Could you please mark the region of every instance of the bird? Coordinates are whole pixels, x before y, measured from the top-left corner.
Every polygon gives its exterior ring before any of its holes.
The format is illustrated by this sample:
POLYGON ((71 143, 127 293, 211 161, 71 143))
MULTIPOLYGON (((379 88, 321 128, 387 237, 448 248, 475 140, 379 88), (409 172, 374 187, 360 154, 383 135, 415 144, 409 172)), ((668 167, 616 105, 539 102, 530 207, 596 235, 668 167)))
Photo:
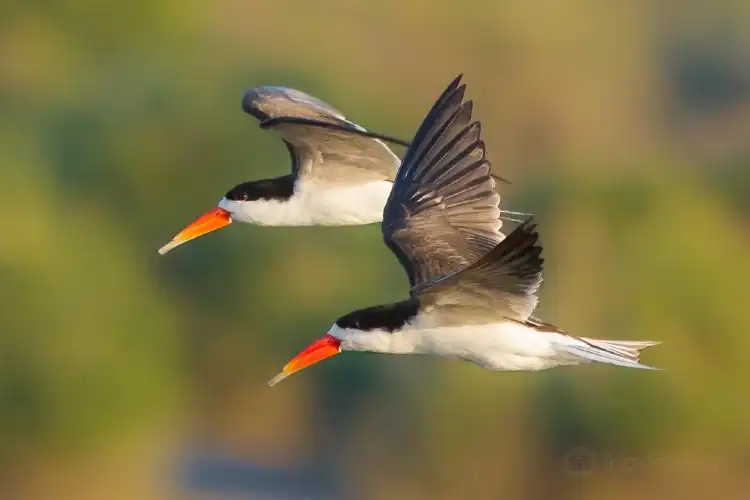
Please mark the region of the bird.
POLYGON ((471 121, 472 101, 462 102, 464 85, 459 86, 460 74, 446 89, 427 114, 405 154, 384 210, 381 226, 383 240, 404 268, 410 284, 409 297, 398 302, 359 309, 338 318, 323 337, 315 341, 288 362, 280 373, 267 382, 272 386, 299 370, 345 351, 431 355, 467 361, 493 371, 538 371, 560 366, 596 362, 641 369, 658 369, 639 363, 640 350, 660 342, 603 340, 575 336, 532 315, 538 303, 537 292, 543 278, 542 247, 534 216, 527 218, 505 236, 499 235, 498 206, 499 201, 481 137, 481 122, 471 121))
MULTIPOLYGON (((291 157, 292 173, 278 177, 244 182, 233 187, 220 199, 218 206, 197 218, 157 251, 162 255, 188 241, 226 226, 235 221, 264 226, 338 226, 370 224, 382 221, 383 210, 401 160, 385 143, 409 146, 407 141, 369 131, 349 120, 337 109, 325 102, 299 90, 277 86, 261 86, 245 91, 242 101, 243 110, 258 120, 261 129, 276 132, 283 140, 291 157)), ((504 217, 511 220, 521 212, 503 211, 504 217)))
POLYGON ((382 210, 391 188, 400 159, 380 138, 403 144, 397 139, 370 133, 360 126, 346 119, 342 113, 323 101, 296 89, 276 86, 261 86, 245 91, 242 100, 242 110, 259 120, 261 129, 273 131, 281 136, 290 154, 293 172, 283 176, 240 183, 226 192, 216 207, 196 219, 158 250, 163 254, 188 241, 230 224, 233 220, 264 226, 354 225, 378 222, 382 217, 382 210))

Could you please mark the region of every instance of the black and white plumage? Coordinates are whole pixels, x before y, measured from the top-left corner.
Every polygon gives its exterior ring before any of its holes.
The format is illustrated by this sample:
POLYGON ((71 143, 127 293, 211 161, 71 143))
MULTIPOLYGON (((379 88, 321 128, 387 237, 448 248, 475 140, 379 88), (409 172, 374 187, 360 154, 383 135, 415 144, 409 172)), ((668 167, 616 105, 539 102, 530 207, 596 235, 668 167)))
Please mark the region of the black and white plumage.
POLYGON ((658 342, 616 341, 598 340, 572 336, 531 316, 538 302, 536 293, 543 279, 542 249, 535 223, 530 219, 518 226, 505 239, 500 233, 499 202, 481 138, 479 122, 471 121, 472 104, 462 102, 464 86, 459 86, 460 75, 436 102, 422 123, 403 160, 384 211, 382 230, 384 239, 404 268, 411 285, 409 298, 396 303, 356 310, 336 320, 327 334, 299 354, 269 384, 274 385, 291 374, 311 364, 344 351, 365 351, 396 354, 428 354, 470 361, 488 369, 533 371, 594 361, 635 368, 650 368, 639 363, 639 351, 658 342))
POLYGON ((385 141, 405 145, 409 144, 394 138, 371 132, 348 120, 337 110, 328 104, 298 90, 281 87, 266 86, 252 89, 243 94, 242 109, 259 120, 261 129, 275 132, 282 138, 290 153, 292 164, 290 174, 273 178, 244 182, 230 189, 222 198, 217 207, 195 220, 158 251, 163 254, 183 243, 236 221, 269 226, 355 225, 375 223, 382 219, 383 207, 391 189, 401 159, 386 145, 385 141))

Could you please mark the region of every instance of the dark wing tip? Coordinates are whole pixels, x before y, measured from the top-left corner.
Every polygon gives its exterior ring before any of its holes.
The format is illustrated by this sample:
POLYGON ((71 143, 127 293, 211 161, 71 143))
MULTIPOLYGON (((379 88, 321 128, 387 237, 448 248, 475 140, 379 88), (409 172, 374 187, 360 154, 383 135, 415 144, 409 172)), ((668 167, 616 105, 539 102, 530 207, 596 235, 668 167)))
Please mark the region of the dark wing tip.
POLYGON ((495 257, 499 262, 506 263, 509 267, 510 274, 519 276, 530 276, 541 272, 544 261, 543 257, 541 256, 542 248, 536 222, 533 217, 530 217, 514 229, 498 246, 501 250, 495 257))
POLYGON ((507 241, 503 246, 505 246, 509 249, 521 246, 537 246, 539 242, 539 233, 537 229, 538 225, 533 216, 526 219, 513 230, 501 243, 502 244, 507 241))
POLYGON ((466 84, 460 84, 462 76, 460 73, 444 90, 435 102, 423 121, 429 124, 435 116, 442 112, 447 102, 455 99, 459 104, 463 100, 466 89, 466 84), (461 95, 456 99, 457 94, 461 95))
POLYGON ((470 117, 473 107, 472 101, 463 102, 466 90, 466 84, 459 85, 462 75, 458 75, 445 89, 433 104, 418 128, 402 160, 402 165, 398 173, 398 178, 405 179, 414 168, 405 168, 405 166, 419 161, 419 157, 424 153, 425 148, 430 145, 430 135, 436 133, 434 129, 442 116, 454 116, 460 110, 468 111, 470 117))
POLYGON ((532 216, 520 224, 492 250, 476 263, 470 267, 485 273, 502 270, 502 275, 514 276, 523 280, 530 280, 534 277, 541 274, 544 262, 537 224, 532 216))

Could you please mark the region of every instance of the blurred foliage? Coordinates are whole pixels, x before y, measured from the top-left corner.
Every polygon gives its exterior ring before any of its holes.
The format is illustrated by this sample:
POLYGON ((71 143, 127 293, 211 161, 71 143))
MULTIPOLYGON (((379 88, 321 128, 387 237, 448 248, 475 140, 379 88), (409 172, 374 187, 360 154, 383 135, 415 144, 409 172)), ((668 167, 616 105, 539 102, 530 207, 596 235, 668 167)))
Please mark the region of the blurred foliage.
POLYGON ((741 1, 682 2, 679 9, 665 2, 568 2, 334 1, 323 4, 299 1, 135 2, 119 4, 73 1, 4 2, 0 19, 0 221, 5 232, 0 247, 0 499, 173 498, 172 459, 189 449, 218 451, 260 465, 298 467, 311 464, 357 498, 594 499, 745 498, 750 451, 750 402, 744 386, 750 375, 745 283, 750 282, 750 3, 741 1), (644 373, 592 365, 535 374, 494 373, 463 363, 434 359, 348 354, 305 372, 271 390, 264 383, 288 358, 350 308, 397 299, 407 293, 403 272, 382 242, 379 227, 280 229, 232 226, 161 257, 154 250, 239 181, 283 173, 289 166, 284 145, 239 109, 243 89, 267 83, 299 88, 331 103, 367 128, 409 139, 439 91, 459 72, 464 73, 495 171, 513 183, 500 188, 506 208, 539 214, 547 267, 539 314, 569 331, 594 337, 663 340, 643 358, 666 372, 644 373), (599 458, 594 472, 571 474, 564 457, 581 447, 599 458), (644 471, 625 470, 621 457, 636 457, 644 471), (666 468, 652 466, 667 456, 666 468))

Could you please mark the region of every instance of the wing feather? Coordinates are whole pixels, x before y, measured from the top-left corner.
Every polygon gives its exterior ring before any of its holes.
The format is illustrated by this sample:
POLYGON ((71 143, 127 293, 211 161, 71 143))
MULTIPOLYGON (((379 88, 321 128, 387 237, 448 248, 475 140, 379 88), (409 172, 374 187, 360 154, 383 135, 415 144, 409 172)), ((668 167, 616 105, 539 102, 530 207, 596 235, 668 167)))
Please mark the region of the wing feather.
POLYGON ((262 128, 274 131, 281 135, 288 147, 293 164, 293 173, 296 178, 313 178, 344 183, 357 184, 371 180, 394 180, 400 160, 383 141, 402 142, 397 139, 370 132, 348 119, 339 111, 323 101, 298 90, 283 87, 265 86, 248 90, 243 97, 243 110, 260 120, 262 128))
MULTIPOLYGON (((475 263, 451 275, 427 284, 418 291, 420 302, 440 315, 444 323, 450 315, 450 310, 472 311, 471 318, 506 318, 525 323, 545 325, 531 316, 538 302, 536 293, 543 279, 543 259, 541 255, 542 249, 535 223, 530 218, 516 228, 492 250, 475 263)), ((459 314, 459 321, 465 322, 466 314, 459 314)))
POLYGON ((463 102, 466 86, 460 84, 460 74, 439 97, 423 121, 405 155, 384 211, 384 218, 381 226, 385 243, 394 253, 406 271, 413 289, 454 272, 474 262, 493 248, 504 236, 499 230, 502 224, 498 206, 500 197, 495 190, 495 183, 490 172, 491 165, 485 158, 485 146, 481 139, 481 124, 476 121, 472 122, 473 102, 463 102))

